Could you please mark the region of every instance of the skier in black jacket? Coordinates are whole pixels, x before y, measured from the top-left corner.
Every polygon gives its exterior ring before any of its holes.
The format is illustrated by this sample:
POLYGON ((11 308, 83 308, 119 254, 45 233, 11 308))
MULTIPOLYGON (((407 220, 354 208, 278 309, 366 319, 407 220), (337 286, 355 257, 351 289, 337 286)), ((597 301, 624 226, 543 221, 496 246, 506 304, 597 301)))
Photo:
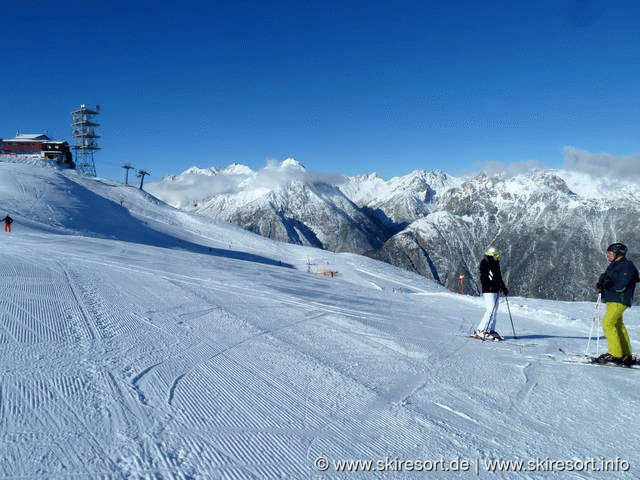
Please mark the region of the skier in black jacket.
POLYGON ((596 287, 601 291, 602 302, 606 304, 606 310, 602 323, 608 345, 608 352, 600 356, 597 360, 603 363, 610 361, 630 365, 633 361, 631 346, 627 331, 623 321, 623 312, 632 305, 635 286, 640 279, 638 271, 633 263, 626 258, 627 248, 624 244, 614 243, 607 248, 607 258, 610 263, 607 269, 600 277, 596 287))
POLYGON ((11 232, 11 224, 13 223, 13 219, 8 215, 3 219, 4 225, 4 232, 8 233, 11 232))
POLYGON ((482 286, 482 293, 484 298, 486 310, 483 317, 474 333, 476 337, 484 339, 499 340, 502 338, 495 330, 499 300, 499 293, 508 294, 508 290, 505 285, 502 278, 499 260, 499 253, 495 248, 491 247, 486 251, 485 256, 480 263, 480 278, 482 286))

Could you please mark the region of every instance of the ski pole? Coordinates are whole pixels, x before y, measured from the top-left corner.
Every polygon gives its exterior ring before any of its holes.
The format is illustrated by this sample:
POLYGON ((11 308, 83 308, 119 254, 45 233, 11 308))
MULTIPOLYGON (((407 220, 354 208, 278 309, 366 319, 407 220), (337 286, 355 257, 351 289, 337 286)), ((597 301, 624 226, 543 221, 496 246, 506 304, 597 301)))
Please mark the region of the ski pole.
POLYGON ((599 330, 601 317, 602 304, 601 295, 599 295, 599 299, 597 307, 596 320, 596 336, 597 334, 596 341, 596 356, 600 355, 599 354, 600 334, 599 330))
MULTIPOLYGON (((593 335, 594 327, 598 323, 600 315, 601 298, 601 294, 598 294, 597 300, 596 302, 595 309, 591 326, 587 346, 585 350, 585 356, 588 356, 590 351, 590 345, 593 335)), ((597 356, 599 353, 599 335, 597 338, 596 346, 597 356)), ((597 329, 596 334, 597 336, 597 329)))
POLYGON ((518 338, 516 334, 512 317, 509 306, 508 299, 507 295, 505 294, 504 296, 508 311, 509 317, 511 322, 513 334, 514 334, 514 338, 518 338))

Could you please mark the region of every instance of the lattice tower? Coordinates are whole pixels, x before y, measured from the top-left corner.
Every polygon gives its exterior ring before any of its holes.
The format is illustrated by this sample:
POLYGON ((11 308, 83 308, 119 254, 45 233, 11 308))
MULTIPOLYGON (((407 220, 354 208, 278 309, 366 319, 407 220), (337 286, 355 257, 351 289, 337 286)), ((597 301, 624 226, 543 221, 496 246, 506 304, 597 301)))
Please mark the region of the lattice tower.
POLYGON ((96 105, 95 109, 89 109, 83 104, 72 112, 72 129, 74 141, 73 148, 76 152, 76 170, 83 174, 96 177, 96 172, 94 158, 94 152, 100 149, 96 141, 99 137, 96 133, 96 128, 100 125, 94 121, 94 116, 100 113, 100 107, 96 105))

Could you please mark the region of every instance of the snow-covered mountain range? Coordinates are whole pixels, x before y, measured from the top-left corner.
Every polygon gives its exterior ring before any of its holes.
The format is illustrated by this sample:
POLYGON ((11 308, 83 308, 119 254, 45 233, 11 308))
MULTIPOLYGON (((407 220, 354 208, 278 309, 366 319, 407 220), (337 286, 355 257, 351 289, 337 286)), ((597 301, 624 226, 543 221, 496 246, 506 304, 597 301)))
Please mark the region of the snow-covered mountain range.
POLYGON ((434 279, 451 289, 478 293, 477 266, 487 246, 494 246, 502 252, 503 273, 513 293, 535 297, 573 300, 593 298, 595 280, 602 269, 603 251, 610 242, 621 241, 629 244, 632 260, 640 249, 640 186, 634 183, 614 181, 577 172, 534 170, 516 175, 480 175, 458 179, 442 172, 416 171, 386 181, 375 174, 347 178, 307 172, 296 160, 289 159, 256 172, 244 166, 235 165, 222 169, 193 169, 147 186, 152 194, 176 207, 233 223, 269 238, 336 251, 363 253, 434 279))

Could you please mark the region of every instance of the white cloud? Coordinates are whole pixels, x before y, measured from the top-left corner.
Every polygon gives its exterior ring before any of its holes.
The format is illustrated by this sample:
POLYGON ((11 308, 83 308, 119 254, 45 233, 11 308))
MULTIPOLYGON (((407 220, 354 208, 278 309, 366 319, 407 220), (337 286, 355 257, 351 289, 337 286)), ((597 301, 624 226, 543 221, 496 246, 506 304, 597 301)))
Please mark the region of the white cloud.
POLYGON ((232 168, 220 169, 203 169, 192 168, 182 174, 172 177, 168 177, 159 182, 148 184, 146 188, 150 193, 159 197, 176 207, 181 208, 192 206, 196 202, 200 202, 219 195, 230 195, 244 191, 260 189, 274 190, 294 182, 303 183, 325 183, 333 185, 338 185, 345 182, 345 178, 337 174, 307 171, 296 159, 287 159, 281 162, 269 160, 264 168, 255 172, 246 167, 236 165, 232 168))
POLYGON ((626 180, 640 180, 640 153, 636 153, 631 155, 615 155, 607 153, 594 153, 579 149, 575 147, 566 147, 564 150, 564 161, 566 169, 580 172, 584 172, 595 176, 626 180))
POLYGON ((183 208, 191 206, 195 203, 218 195, 235 193, 238 189, 241 182, 245 179, 247 175, 221 174, 210 175, 193 171, 173 177, 166 178, 159 182, 149 183, 144 187, 148 192, 162 199, 168 203, 178 208, 183 208))
POLYGON ((324 183, 333 185, 337 185, 345 182, 344 177, 336 174, 317 172, 309 172, 295 159, 289 158, 282 162, 278 162, 273 160, 268 161, 266 167, 244 180, 240 187, 244 189, 263 188, 274 189, 285 186, 293 182, 302 183, 324 183))

